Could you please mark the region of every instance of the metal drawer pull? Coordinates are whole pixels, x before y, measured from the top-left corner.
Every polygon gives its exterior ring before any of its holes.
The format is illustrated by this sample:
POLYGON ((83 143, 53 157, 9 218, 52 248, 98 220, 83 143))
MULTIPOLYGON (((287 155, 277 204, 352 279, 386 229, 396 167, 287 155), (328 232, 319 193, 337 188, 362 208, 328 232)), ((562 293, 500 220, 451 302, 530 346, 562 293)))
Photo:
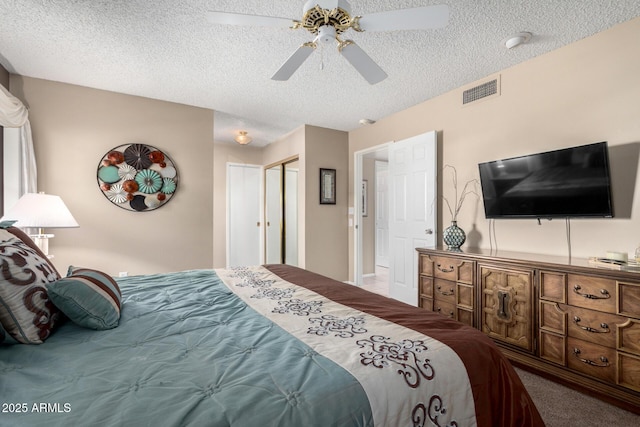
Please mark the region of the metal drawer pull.
POLYGON ((574 293, 575 293, 585 298, 590 299, 607 299, 611 297, 610 293, 605 289, 601 289, 600 292, 603 296, 599 296, 591 294, 584 294, 578 291, 582 290, 580 285, 575 285, 573 289, 574 293))
POLYGON ((584 359, 580 357, 579 356, 581 352, 579 348, 574 348, 573 352, 574 352, 575 357, 582 362, 588 365, 596 367, 609 367, 610 365, 609 361, 608 360, 604 355, 599 358, 602 363, 595 362, 591 360, 587 359, 584 359))
POLYGON ((449 296, 454 295, 454 291, 453 289, 450 291, 443 291, 441 290, 441 286, 437 286, 436 291, 442 295, 445 296, 449 296))
POLYGON ((609 327, 606 323, 602 323, 600 324, 601 330, 596 329, 589 326, 582 326, 578 324, 581 322, 581 318, 577 316, 574 316, 574 320, 573 318, 574 323, 582 329, 588 332, 595 333, 607 333, 611 332, 610 328, 609 327))
POLYGON ((438 270, 439 270, 444 273, 449 273, 454 271, 454 266, 449 266, 449 268, 450 269, 442 268, 440 263, 438 263, 437 266, 438 270))

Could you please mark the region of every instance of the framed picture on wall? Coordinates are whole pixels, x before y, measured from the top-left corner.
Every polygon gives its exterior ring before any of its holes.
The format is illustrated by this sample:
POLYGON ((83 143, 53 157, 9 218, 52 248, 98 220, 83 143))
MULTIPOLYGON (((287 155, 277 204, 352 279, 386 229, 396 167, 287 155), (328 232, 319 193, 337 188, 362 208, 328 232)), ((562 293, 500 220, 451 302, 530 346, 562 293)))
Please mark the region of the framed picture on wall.
POLYGON ((362 206, 362 214, 363 218, 368 216, 368 197, 367 190, 368 184, 367 180, 363 180, 362 185, 362 198, 361 202, 362 206))
POLYGON ((336 169, 328 169, 320 168, 320 204, 336 204, 336 169))

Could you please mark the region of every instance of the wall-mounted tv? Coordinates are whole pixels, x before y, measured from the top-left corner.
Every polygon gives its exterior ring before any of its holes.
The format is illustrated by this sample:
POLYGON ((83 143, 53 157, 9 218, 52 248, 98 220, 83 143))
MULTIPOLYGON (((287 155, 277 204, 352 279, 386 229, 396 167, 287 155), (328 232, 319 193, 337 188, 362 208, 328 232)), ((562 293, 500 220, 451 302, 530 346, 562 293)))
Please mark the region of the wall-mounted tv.
POLYGON ((491 219, 500 218, 560 218, 583 217, 613 217, 607 142, 600 142, 580 146, 488 162, 479 164, 480 180, 486 217, 491 219))

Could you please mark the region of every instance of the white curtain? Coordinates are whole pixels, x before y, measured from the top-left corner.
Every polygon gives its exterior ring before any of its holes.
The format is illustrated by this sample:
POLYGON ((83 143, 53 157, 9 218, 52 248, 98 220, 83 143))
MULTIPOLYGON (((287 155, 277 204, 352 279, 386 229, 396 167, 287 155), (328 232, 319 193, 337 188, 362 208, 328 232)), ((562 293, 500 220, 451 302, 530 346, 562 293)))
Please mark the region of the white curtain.
POLYGON ((0 85, 0 125, 10 128, 19 128, 18 140, 19 148, 19 159, 17 159, 19 173, 18 198, 26 193, 33 193, 37 192, 37 170, 30 123, 28 119, 28 110, 21 101, 10 93, 7 89, 0 85))

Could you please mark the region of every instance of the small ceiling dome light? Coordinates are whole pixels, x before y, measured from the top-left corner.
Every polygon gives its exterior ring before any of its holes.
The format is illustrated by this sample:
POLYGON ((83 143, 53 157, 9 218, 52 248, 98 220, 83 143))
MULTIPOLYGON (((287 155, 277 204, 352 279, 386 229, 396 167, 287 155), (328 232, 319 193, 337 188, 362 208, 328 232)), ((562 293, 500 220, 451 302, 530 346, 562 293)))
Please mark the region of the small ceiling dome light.
POLYGON ((530 32, 521 32, 514 35, 506 40, 505 45, 506 49, 512 49, 526 43, 531 39, 532 35, 530 32))
POLYGON ((239 135, 235 136, 235 141, 240 144, 243 145, 249 144, 252 140, 252 138, 247 135, 248 131, 239 131, 239 135))
POLYGON ((362 125, 370 125, 375 123, 376 121, 371 119, 363 118, 364 119, 360 119, 359 122, 362 125))

